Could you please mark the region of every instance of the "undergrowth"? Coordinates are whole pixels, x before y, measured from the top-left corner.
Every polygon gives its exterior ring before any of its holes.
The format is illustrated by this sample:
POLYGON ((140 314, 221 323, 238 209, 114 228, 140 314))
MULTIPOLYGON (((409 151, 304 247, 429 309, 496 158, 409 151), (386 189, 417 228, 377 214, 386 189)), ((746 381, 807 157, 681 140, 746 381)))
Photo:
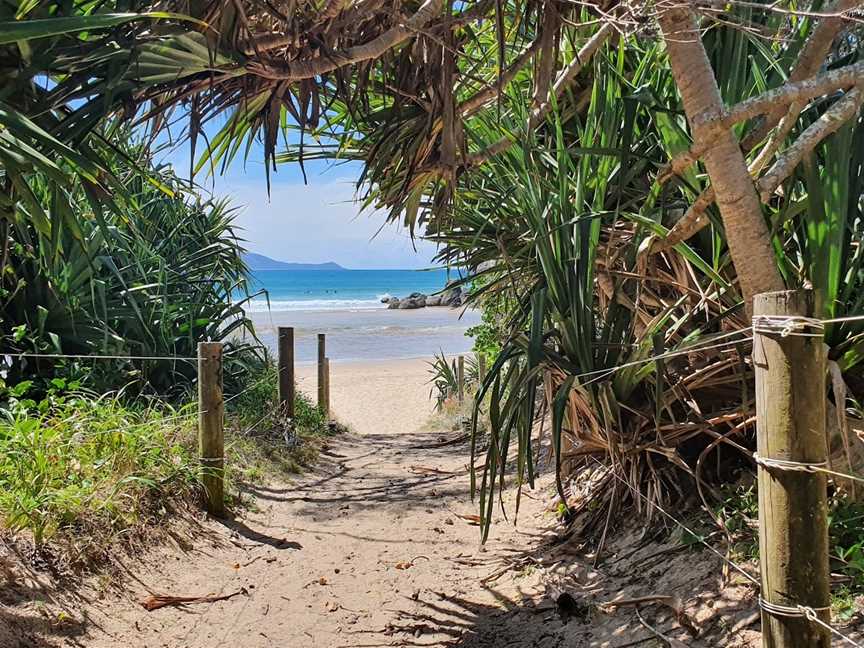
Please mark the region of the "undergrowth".
POLYGON ((226 433, 226 455, 235 480, 239 483, 248 483, 286 473, 299 472, 314 462, 323 439, 333 432, 319 409, 303 394, 297 393, 294 405, 294 425, 289 427, 278 405, 278 382, 276 367, 269 364, 251 385, 236 398, 228 403, 228 425, 231 431, 226 433))
MULTIPOLYGON (((829 499, 829 547, 830 567, 836 585, 832 588, 832 611, 839 620, 848 620, 857 613, 856 599, 864 594, 864 502, 853 500, 844 493, 835 493, 829 499)), ((756 561, 759 557, 758 532, 758 499, 755 483, 728 485, 723 494, 722 501, 714 513, 725 525, 731 541, 731 558, 735 561, 756 561)))
MULTIPOLYGON (((83 390, 77 382, 55 379, 47 390, 26 381, 2 391, 0 405, 0 525, 13 535, 30 540, 40 553, 50 544, 76 566, 87 567, 109 548, 166 521, 179 511, 196 508, 201 502, 197 448, 197 404, 131 400, 117 394, 99 395, 83 390), (39 398, 29 398, 31 391, 39 398)), ((286 472, 295 472, 315 460, 320 440, 330 429, 317 409, 303 396, 298 395, 294 433, 287 434, 275 408, 275 372, 266 368, 243 396, 232 401, 226 416, 226 491, 229 506, 241 506, 240 493, 244 484, 286 472)))

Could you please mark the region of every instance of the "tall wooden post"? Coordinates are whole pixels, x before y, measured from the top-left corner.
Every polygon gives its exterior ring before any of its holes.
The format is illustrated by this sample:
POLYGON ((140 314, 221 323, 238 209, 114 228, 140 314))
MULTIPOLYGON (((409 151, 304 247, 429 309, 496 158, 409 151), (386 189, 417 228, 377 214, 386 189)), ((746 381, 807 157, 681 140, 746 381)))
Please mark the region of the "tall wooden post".
POLYGON ((318 336, 317 359, 317 401, 319 410, 324 411, 326 391, 326 372, 325 368, 326 346, 326 341, 325 334, 319 332, 318 336))
POLYGON ((294 333, 293 327, 278 327, 278 369, 279 373, 278 380, 279 400, 282 411, 288 419, 293 419, 295 415, 295 398, 294 333))
POLYGON ((464 356, 459 354, 457 362, 457 376, 458 396, 458 400, 460 404, 464 402, 465 388, 464 356))
MULTIPOLYGON (((803 331, 792 331, 784 337, 777 325, 760 326, 758 316, 788 316, 821 317, 818 294, 810 289, 759 294, 754 299, 754 341, 753 358, 756 382, 757 441, 759 458, 758 481, 761 594, 766 603, 795 608, 799 605, 813 608, 824 622, 830 621, 828 542, 826 477, 824 473, 791 470, 771 464, 771 459, 810 464, 826 462, 825 413, 826 358, 820 329, 808 324, 803 331)), ((830 635, 827 630, 803 617, 762 610, 762 647, 767 648, 830 648, 830 635)))
POLYGON ((198 395, 199 417, 199 453, 202 470, 202 479, 205 493, 207 510, 212 516, 223 517, 225 512, 224 503, 224 442, 223 419, 224 409, 222 375, 222 344, 217 342, 200 342, 198 346, 198 395))
POLYGON ((324 394, 323 407, 322 409, 325 421, 329 421, 330 417, 330 359, 326 357, 324 359, 324 394))

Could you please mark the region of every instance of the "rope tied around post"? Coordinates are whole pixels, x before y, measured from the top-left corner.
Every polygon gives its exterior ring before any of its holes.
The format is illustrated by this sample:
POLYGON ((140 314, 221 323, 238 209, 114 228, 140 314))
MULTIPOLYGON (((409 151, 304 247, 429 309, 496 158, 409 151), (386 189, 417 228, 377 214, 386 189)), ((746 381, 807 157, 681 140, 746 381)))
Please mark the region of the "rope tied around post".
POLYGON ((793 618, 801 618, 820 626, 829 631, 846 643, 857 648, 864 648, 864 646, 826 622, 819 618, 819 613, 822 612, 830 611, 830 607, 813 607, 801 605, 791 606, 781 604, 771 603, 758 596, 758 607, 768 614, 778 617, 793 618))
POLYGON ((830 606, 816 608, 807 606, 799 605, 792 606, 768 602, 760 596, 758 598, 758 604, 761 609, 772 615, 793 618, 805 618, 812 621, 814 618, 818 618, 818 612, 823 612, 830 611, 830 606))
POLYGON ((752 457, 757 465, 768 470, 774 469, 781 470, 811 473, 823 472, 823 469, 827 468, 828 464, 827 460, 818 462, 801 462, 775 458, 764 457, 758 454, 758 452, 754 452, 752 457))
POLYGON ((825 439, 825 377, 827 372, 821 299, 817 291, 803 289, 758 294, 754 299, 752 324, 757 426, 757 451, 754 458, 758 466, 759 544, 763 645, 767 648, 830 648, 830 632, 810 620, 806 607, 829 623, 830 601, 827 494, 824 478, 819 473, 828 460, 825 439))
POLYGON ((824 337, 824 321, 818 318, 793 315, 754 315, 752 319, 752 326, 753 332, 768 335, 778 335, 783 338, 791 336, 820 338, 824 337))

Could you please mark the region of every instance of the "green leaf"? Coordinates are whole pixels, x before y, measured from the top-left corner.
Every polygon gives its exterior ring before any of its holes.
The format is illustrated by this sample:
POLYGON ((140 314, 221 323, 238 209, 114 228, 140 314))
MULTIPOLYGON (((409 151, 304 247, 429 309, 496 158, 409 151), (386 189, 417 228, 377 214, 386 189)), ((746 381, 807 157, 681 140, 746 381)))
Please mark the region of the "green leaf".
POLYGON ((0 44, 7 44, 16 42, 70 34, 79 32, 104 29, 138 20, 172 19, 193 22, 200 25, 206 25, 202 21, 176 13, 159 11, 144 13, 120 13, 27 20, 5 21, 0 23, 0 44))

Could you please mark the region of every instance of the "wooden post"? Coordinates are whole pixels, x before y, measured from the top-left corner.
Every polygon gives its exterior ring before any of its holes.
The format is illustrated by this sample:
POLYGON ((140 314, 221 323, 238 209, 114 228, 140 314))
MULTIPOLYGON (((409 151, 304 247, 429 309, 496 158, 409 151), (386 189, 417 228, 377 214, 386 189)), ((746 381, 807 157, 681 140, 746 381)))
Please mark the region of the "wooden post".
POLYGON ((225 512, 224 503, 224 445, 223 416, 224 410, 222 376, 222 344, 217 342, 200 342, 198 346, 198 395, 199 417, 199 453, 202 470, 202 479, 205 493, 207 510, 212 516, 223 517, 225 512))
POLYGON ((464 402, 465 388, 465 384, 464 380, 465 376, 464 367, 464 355, 459 355, 457 362, 457 374, 458 396, 458 400, 460 404, 464 402))
POLYGON ((293 327, 278 327, 278 382, 279 400, 282 411, 289 420, 293 420, 295 413, 295 398, 294 333, 293 327))
POLYGON ((486 358, 484 353, 481 352, 477 354, 478 366, 478 382, 481 386, 485 379, 486 375, 486 358))
MULTIPOLYGON (((791 607, 802 605, 817 609, 818 617, 827 623, 830 619, 830 606, 826 477, 824 473, 796 471, 759 464, 758 476, 761 595, 768 603, 791 607)), ((825 404, 826 358, 822 336, 808 337, 793 331, 785 337, 779 333, 758 331, 754 332, 753 358, 756 384, 757 444, 759 457, 805 463, 826 462, 825 404)), ((830 648, 830 635, 827 630, 803 617, 787 616, 762 610, 762 647, 767 648, 830 648)), ((764 293, 754 296, 753 316, 790 316, 821 317, 821 309, 817 294, 812 289, 764 293)), ((806 333, 818 332, 808 326, 806 333)))
POLYGON ((318 337, 317 373, 317 401, 319 410, 324 412, 326 385, 325 358, 326 358, 326 343, 325 334, 319 332, 318 337))
POLYGON ((324 359, 324 401, 323 412, 325 420, 329 422, 330 416, 330 360, 326 356, 324 359))

